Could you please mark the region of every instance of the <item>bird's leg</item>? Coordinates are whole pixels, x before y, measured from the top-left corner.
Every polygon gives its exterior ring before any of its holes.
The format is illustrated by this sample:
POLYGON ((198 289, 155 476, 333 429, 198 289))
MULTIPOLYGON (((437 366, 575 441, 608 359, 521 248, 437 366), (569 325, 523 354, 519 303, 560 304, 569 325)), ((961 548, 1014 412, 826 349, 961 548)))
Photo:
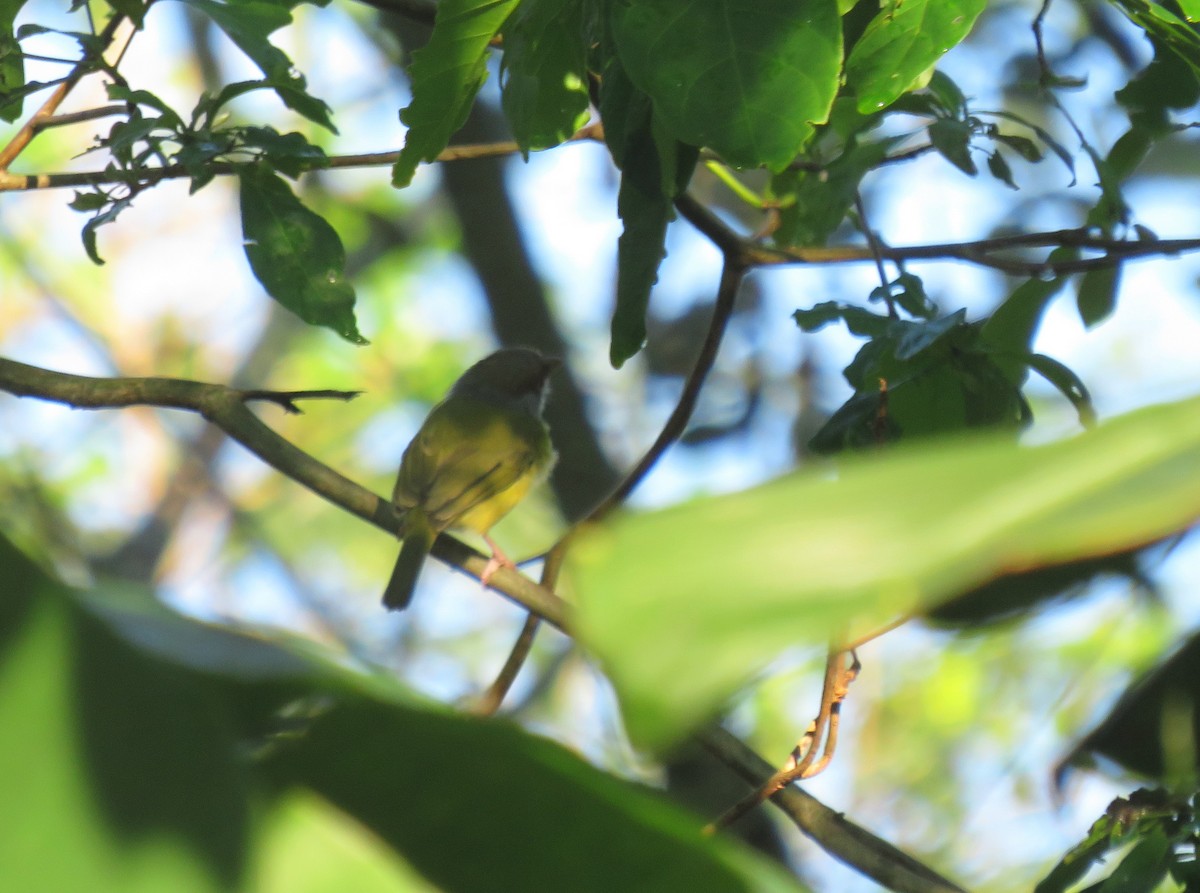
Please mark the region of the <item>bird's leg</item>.
POLYGON ((503 566, 516 571, 516 565, 489 536, 483 533, 483 538, 493 552, 480 578, 484 588, 489 585, 491 577, 503 566))

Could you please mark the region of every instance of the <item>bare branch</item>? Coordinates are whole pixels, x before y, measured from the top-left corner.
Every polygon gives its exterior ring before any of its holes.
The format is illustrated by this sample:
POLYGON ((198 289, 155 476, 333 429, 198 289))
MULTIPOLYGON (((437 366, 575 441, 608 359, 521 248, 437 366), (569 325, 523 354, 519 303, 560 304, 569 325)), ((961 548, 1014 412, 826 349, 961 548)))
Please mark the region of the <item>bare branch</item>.
MULTIPOLYGON (((395 535, 403 526, 395 505, 362 487, 302 451, 266 426, 245 404, 247 392, 215 384, 173 378, 98 378, 54 372, 0 357, 0 389, 18 396, 35 397, 87 409, 152 406, 197 412, 272 467, 341 508, 395 535)), ((489 585, 560 628, 567 624, 567 606, 555 594, 515 571, 502 569, 493 576, 489 585)), ((479 577, 487 566, 487 558, 454 538, 443 535, 436 540, 432 553, 445 563, 479 577)))

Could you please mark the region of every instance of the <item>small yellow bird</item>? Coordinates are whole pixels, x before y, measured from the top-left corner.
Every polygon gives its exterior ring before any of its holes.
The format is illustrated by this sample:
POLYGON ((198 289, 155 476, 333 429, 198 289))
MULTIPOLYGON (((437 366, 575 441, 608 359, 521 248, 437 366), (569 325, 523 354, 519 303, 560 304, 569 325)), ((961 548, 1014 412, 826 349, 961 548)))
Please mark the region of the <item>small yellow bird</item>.
POLYGON ((550 374, 561 363, 526 347, 497 350, 463 372, 443 401, 433 408, 403 455, 392 501, 405 512, 404 542, 382 600, 390 610, 403 610, 410 604, 420 571, 437 535, 450 528, 466 529, 481 534, 493 552, 482 578, 485 585, 500 566, 515 566, 487 535, 491 527, 520 501, 552 468, 556 458, 542 414, 550 374))

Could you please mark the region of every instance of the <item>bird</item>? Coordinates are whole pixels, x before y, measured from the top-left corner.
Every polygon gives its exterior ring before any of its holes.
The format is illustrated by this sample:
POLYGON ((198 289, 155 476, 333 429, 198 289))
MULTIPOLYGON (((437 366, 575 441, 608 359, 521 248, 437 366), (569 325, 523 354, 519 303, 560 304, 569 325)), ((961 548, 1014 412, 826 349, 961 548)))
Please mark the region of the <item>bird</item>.
POLYGON ((481 534, 493 553, 481 578, 484 586, 501 566, 516 567, 487 534, 492 526, 522 500, 531 488, 549 474, 557 458, 542 414, 552 372, 562 363, 530 348, 512 347, 495 351, 464 371, 443 399, 431 411, 404 452, 392 498, 403 514, 403 544, 382 600, 385 607, 399 612, 410 605, 422 566, 438 534, 449 529, 469 530, 481 534))

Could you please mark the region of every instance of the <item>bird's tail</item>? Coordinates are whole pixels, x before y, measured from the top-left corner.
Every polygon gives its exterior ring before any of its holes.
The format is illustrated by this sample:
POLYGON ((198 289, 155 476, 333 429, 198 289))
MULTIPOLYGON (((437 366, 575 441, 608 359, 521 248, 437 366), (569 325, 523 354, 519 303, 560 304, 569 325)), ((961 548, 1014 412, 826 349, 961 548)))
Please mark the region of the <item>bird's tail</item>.
POLYGON ((382 600, 385 607, 391 610, 404 610, 410 605, 421 569, 437 535, 425 513, 418 508, 411 508, 405 516, 405 534, 401 550, 382 600))

